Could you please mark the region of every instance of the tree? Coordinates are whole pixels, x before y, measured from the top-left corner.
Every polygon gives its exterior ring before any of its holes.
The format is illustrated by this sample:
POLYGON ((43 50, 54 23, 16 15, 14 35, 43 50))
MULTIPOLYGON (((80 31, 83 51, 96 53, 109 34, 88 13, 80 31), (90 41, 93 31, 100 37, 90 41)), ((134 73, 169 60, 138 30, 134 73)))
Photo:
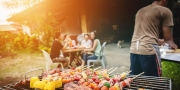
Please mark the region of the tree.
POLYGON ((30 25, 31 31, 31 32, 37 34, 38 36, 38 38, 41 42, 42 43, 47 47, 50 47, 51 40, 54 32, 55 32, 59 31, 58 24, 58 23, 51 14, 52 13, 40 13, 42 14, 37 14, 31 15, 33 16, 29 18, 27 23, 26 23, 29 27, 30 25))
MULTIPOLYGON (((58 23, 51 14, 50 12, 40 12, 42 13, 36 12, 38 13, 33 13, 30 15, 24 18, 22 19, 24 20, 15 21, 24 25, 25 25, 29 26, 31 30, 31 34, 32 32, 35 36, 36 37, 32 36, 33 38, 33 40, 30 39, 32 44, 33 45, 28 47, 37 48, 39 47, 36 47, 41 45, 37 45, 33 46, 35 44, 37 44, 36 36, 38 40, 38 44, 40 44, 46 47, 50 47, 53 34, 53 32, 55 32, 59 30, 58 25, 58 23)), ((46 1, 44 0, 7 0, 9 1, 4 1, 3 4, 5 7, 11 9, 9 8, 14 8, 23 7, 32 8, 32 6, 43 1, 46 1)), ((20 14, 22 13, 18 13, 15 15, 20 14)), ((35 8, 34 10, 36 10, 35 8)))

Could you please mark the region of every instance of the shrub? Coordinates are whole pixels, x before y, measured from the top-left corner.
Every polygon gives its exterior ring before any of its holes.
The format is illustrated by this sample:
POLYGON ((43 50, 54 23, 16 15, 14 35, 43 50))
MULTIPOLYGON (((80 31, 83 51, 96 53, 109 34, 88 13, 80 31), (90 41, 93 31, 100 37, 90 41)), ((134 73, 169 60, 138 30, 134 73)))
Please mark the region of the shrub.
POLYGON ((32 51, 30 52, 34 52, 38 50, 39 45, 39 41, 37 37, 38 36, 33 35, 35 36, 31 36, 29 40, 29 45, 28 43, 29 49, 32 51))
POLYGON ((180 90, 180 68, 179 70, 180 64, 177 62, 175 62, 163 60, 162 63, 162 73, 163 77, 166 77, 171 78, 172 82, 172 90, 180 90))

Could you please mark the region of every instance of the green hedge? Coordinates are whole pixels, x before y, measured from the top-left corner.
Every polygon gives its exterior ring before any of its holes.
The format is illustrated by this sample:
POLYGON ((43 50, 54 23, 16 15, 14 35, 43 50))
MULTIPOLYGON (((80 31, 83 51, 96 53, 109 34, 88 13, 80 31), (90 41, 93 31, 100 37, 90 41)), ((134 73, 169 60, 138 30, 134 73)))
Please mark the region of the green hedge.
POLYGON ((180 63, 178 62, 166 61, 168 60, 162 60, 162 76, 165 77, 171 78, 172 82, 172 90, 180 90, 180 63))

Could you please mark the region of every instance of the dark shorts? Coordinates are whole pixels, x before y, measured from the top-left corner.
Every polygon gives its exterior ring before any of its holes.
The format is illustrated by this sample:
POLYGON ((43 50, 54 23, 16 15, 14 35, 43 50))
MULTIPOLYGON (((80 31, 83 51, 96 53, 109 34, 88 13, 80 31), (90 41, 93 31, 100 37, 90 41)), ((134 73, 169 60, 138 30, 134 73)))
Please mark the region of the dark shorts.
POLYGON ((157 59, 155 54, 153 55, 146 55, 132 54, 131 52, 130 57, 130 65, 131 63, 130 67, 130 71, 131 69, 132 71, 130 74, 138 75, 139 74, 143 72, 144 72, 144 75, 147 76, 155 76, 159 77, 160 76, 158 72, 158 66, 157 59))

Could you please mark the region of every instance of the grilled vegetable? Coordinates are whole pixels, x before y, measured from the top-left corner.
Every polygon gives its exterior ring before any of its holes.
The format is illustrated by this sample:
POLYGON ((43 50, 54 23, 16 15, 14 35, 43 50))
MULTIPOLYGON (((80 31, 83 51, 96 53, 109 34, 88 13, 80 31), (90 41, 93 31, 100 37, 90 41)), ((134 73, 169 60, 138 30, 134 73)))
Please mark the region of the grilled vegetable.
POLYGON ((53 82, 49 82, 45 85, 44 90, 55 90, 55 83, 53 82))
POLYGON ((103 90, 108 90, 108 87, 106 86, 104 86, 100 89, 103 90))
POLYGON ((44 88, 46 84, 44 81, 36 81, 33 85, 34 88, 40 89, 44 89, 44 88))
POLYGON ((110 88, 110 83, 109 82, 105 82, 104 85, 104 86, 108 86, 106 87, 110 88))
POLYGON ((117 90, 115 86, 112 86, 108 89, 111 90, 117 90))
POLYGON ((30 80, 30 88, 35 88, 33 86, 36 81, 40 81, 38 77, 32 77, 30 80))

